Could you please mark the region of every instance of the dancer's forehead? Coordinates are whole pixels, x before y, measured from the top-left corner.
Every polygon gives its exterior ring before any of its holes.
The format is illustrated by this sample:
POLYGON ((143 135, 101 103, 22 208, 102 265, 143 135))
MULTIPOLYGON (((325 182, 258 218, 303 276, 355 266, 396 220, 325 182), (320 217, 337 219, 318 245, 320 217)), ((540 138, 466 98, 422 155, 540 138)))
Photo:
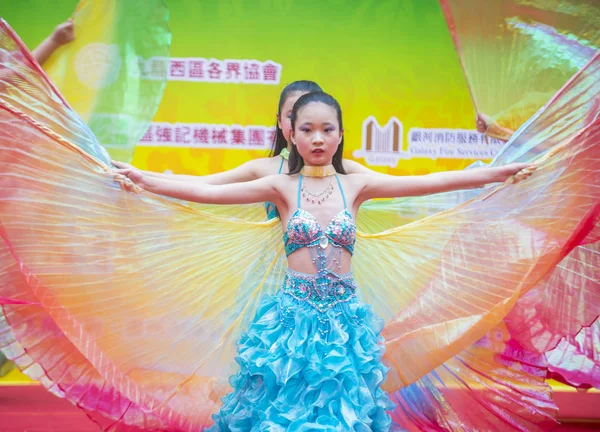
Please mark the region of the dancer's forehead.
POLYGON ((325 103, 318 101, 310 102, 298 110, 296 124, 299 125, 307 124, 316 125, 331 125, 339 127, 337 112, 335 108, 325 103))

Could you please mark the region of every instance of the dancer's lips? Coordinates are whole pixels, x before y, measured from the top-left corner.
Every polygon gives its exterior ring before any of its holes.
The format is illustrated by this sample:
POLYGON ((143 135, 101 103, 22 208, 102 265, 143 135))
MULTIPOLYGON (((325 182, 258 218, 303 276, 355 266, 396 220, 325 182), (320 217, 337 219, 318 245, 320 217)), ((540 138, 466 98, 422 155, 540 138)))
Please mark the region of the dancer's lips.
POLYGON ((315 154, 320 154, 324 153, 324 150, 322 149, 316 149, 312 150, 312 153, 315 154))

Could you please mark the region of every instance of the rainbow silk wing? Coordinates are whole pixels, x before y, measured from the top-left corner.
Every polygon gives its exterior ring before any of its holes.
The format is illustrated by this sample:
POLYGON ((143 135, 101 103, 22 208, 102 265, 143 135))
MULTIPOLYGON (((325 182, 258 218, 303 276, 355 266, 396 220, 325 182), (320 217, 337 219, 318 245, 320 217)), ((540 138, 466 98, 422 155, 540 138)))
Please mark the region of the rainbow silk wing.
MULTIPOLYGON (((600 44, 600 9, 597 2, 586 0, 548 2, 536 1, 496 0, 487 2, 476 2, 468 0, 440 0, 477 112, 487 113, 494 124, 485 132, 490 136, 510 140, 491 164, 498 165, 515 161, 532 161, 549 150, 544 139, 532 140, 528 133, 518 130, 528 121, 535 121, 536 113, 569 78, 595 55, 600 44)), ((548 368, 554 378, 575 386, 600 388, 600 363, 597 356, 600 322, 593 320, 598 316, 597 297, 600 291, 599 242, 591 235, 582 246, 576 248, 541 282, 546 288, 517 304, 514 313, 507 321, 520 323, 517 329, 512 325, 511 334, 522 345, 539 352, 546 352, 558 345, 548 356, 548 368), (575 293, 588 293, 586 300, 590 307, 575 313, 574 309, 581 298, 571 304, 567 299, 575 293), (566 315, 580 315, 575 322, 562 321, 566 315)), ((589 122, 584 113, 587 107, 575 99, 564 115, 577 115, 582 122, 589 122)), ((547 133, 552 134, 555 128, 547 127, 547 133)), ((581 101, 593 105, 597 100, 581 101)))
MULTIPOLYGON (((0 324, 1 349, 23 369, 55 393, 77 404, 106 430, 123 430, 129 427, 191 431, 210 426, 235 368, 236 342, 254 316, 261 297, 275 293, 281 285, 286 266, 280 221, 256 221, 259 206, 227 206, 217 215, 213 207, 189 205, 145 192, 134 193, 124 190, 104 162, 86 151, 83 143, 93 139, 81 119, 67 105, 9 27, 2 22, 0 80, 0 296, 4 316, 0 324)), ((600 96, 600 57, 595 56, 522 131, 532 141, 544 142, 545 149, 535 175, 526 181, 495 186, 460 205, 425 219, 379 232, 358 232, 353 267, 360 295, 385 322, 385 363, 391 368, 385 385, 397 407, 393 421, 409 430, 506 430, 506 426, 521 430, 542 430, 552 423, 555 410, 545 383, 544 359, 512 344, 504 320, 518 302, 536 290, 557 299, 542 282, 574 248, 597 240, 600 210, 599 107, 594 101, 600 96)), ((584 300, 599 304, 584 285, 576 288, 572 309, 562 311, 561 319, 575 325, 585 318, 578 314, 584 300)))
POLYGON ((153 117, 157 110, 166 85, 171 38, 171 33, 168 27, 168 9, 162 0, 133 0, 124 2, 113 0, 81 0, 73 16, 76 37, 74 41, 59 48, 44 65, 47 74, 62 92, 64 96, 74 110, 92 130, 102 147, 106 149, 113 159, 121 161, 130 161, 136 145, 148 129, 153 117))
MULTIPOLYGON (((510 140, 490 165, 496 166, 517 161, 532 162, 548 151, 547 142, 537 128, 535 140, 525 131, 515 132, 546 103, 561 86, 595 54, 599 38, 600 9, 591 2, 519 2, 509 1, 476 2, 462 1, 441 1, 476 108, 495 115, 494 104, 501 102, 513 107, 495 118, 503 129, 489 128, 488 135, 510 140), (533 100, 531 94, 538 95, 536 104, 522 104, 523 99, 533 100), (513 82, 519 91, 512 91, 514 85, 505 85, 510 91, 500 88, 503 82, 513 82), (489 20, 471 20, 473 16, 486 16, 489 20)), ((593 321, 598 315, 598 296, 600 292, 600 244, 590 235, 581 246, 577 247, 539 283, 545 287, 520 300, 505 321, 519 325, 509 325, 512 341, 537 353, 547 353, 547 369, 553 377, 574 386, 600 388, 600 363, 597 355, 600 320, 593 321), (575 310, 584 301, 589 308, 575 310), (572 302, 566 300, 573 296, 583 295, 572 302)), ((373 233, 416 221, 459 205, 485 191, 476 189, 427 196, 367 202, 361 207, 358 217, 359 229, 373 233)), ((588 122, 585 105, 579 106, 577 100, 569 112, 577 116, 582 123, 588 122)), ((557 131, 549 126, 546 131, 549 136, 557 131)), ((478 161, 473 167, 484 165, 478 161)), ((585 103, 597 103, 592 99, 585 103)))
POLYGON ((600 44, 600 8, 597 2, 588 0, 491 0, 483 2, 475 0, 440 0, 471 94, 477 112, 489 115, 500 127, 487 130, 489 134, 505 140, 537 112, 564 84, 570 77, 584 66, 595 54, 600 44))

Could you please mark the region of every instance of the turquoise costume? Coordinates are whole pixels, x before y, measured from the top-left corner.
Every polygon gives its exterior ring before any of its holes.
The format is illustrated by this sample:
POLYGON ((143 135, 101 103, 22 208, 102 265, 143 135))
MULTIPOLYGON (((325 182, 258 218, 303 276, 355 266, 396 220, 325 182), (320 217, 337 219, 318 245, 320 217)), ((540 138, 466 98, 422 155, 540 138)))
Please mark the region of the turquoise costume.
MULTIPOLYGON (((310 250, 316 270, 314 275, 287 270, 283 286, 277 294, 265 297, 258 308, 255 318, 239 341, 237 361, 241 369, 229 380, 234 391, 223 398, 223 404, 210 431, 369 431, 388 431, 392 420, 386 411, 394 408, 388 396, 380 387, 386 377, 387 369, 382 363, 383 339, 380 335, 384 323, 372 312, 370 307, 360 303, 356 297, 356 287, 351 273, 338 274, 341 250, 345 249, 352 254, 356 235, 355 220, 346 208, 339 212, 323 230, 311 213, 301 208, 300 192, 303 179, 300 175, 298 186, 298 208, 289 220, 284 237, 286 254, 290 255, 302 247, 310 250)), ((346 201, 340 181, 336 176, 345 205, 346 201)))

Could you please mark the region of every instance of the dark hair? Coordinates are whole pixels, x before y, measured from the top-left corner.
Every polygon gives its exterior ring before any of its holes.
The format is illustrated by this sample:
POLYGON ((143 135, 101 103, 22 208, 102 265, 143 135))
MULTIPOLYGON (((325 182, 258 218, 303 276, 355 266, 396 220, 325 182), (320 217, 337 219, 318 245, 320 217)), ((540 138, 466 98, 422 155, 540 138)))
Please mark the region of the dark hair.
MULTIPOLYGON (((316 102, 325 104, 335 109, 337 113, 337 117, 340 131, 343 130, 342 113, 341 108, 337 100, 330 95, 321 91, 317 91, 302 95, 296 102, 292 110, 291 119, 291 125, 294 132, 299 110, 311 103, 316 102)), ((298 151, 296 146, 293 144, 288 163, 290 175, 299 173, 304 165, 304 161, 298 151)), ((343 136, 336 152, 333 157, 332 163, 336 171, 342 174, 346 174, 342 163, 344 139, 343 136)))
MULTIPOLYGON (((300 81, 295 81, 287 85, 281 92, 278 105, 278 115, 280 118, 282 108, 289 96, 293 93, 299 92, 306 93, 317 91, 322 91, 321 87, 316 82, 305 80, 298 80, 300 81)), ((273 142, 271 147, 270 156, 278 156, 285 147, 286 149, 288 144, 279 125, 278 121, 276 124, 276 133, 274 136, 273 142)))

